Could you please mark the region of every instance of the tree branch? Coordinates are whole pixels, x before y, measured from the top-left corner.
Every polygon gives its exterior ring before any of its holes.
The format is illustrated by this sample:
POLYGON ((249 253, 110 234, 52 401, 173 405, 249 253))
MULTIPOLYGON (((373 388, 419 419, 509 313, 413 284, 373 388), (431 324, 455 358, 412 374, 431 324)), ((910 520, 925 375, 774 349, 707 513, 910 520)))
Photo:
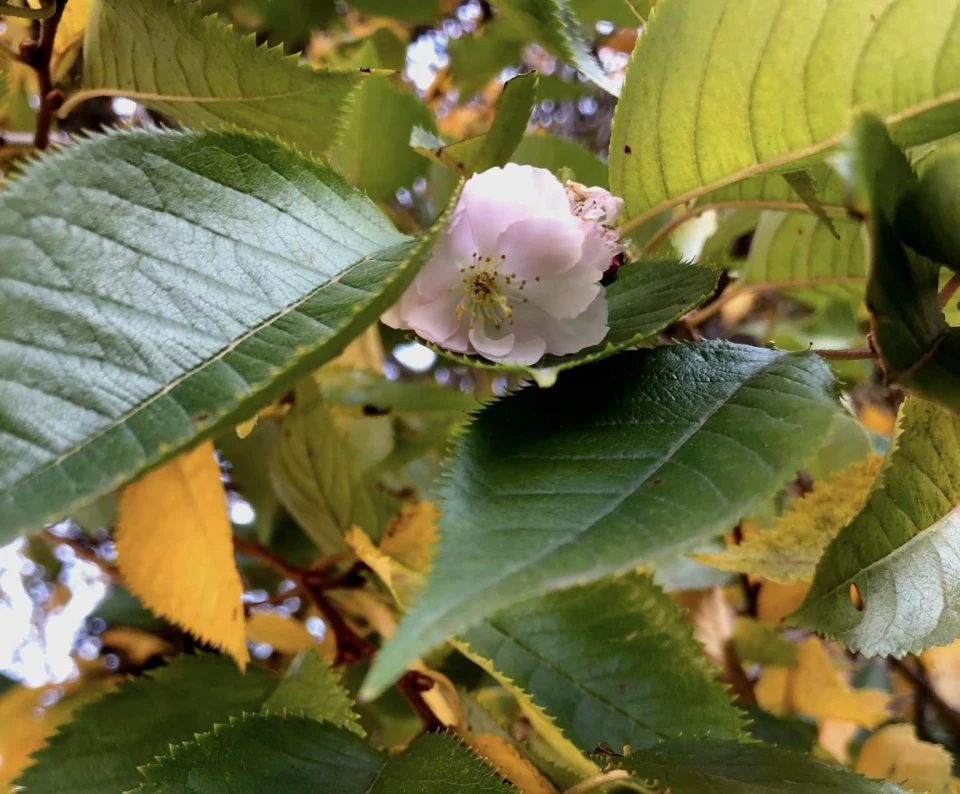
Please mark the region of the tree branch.
POLYGON ((835 360, 839 361, 856 360, 866 360, 878 358, 877 353, 870 347, 865 347, 861 348, 839 349, 812 349, 812 351, 825 360, 835 360))
POLYGON ((46 9, 51 12, 42 21, 40 41, 26 40, 21 44, 20 57, 36 72, 39 86, 40 106, 38 110, 33 145, 38 150, 43 150, 49 145, 51 130, 55 114, 63 102, 63 95, 54 86, 51 71, 51 65, 58 27, 68 0, 56 0, 46 9))
POLYGON ((97 566, 111 583, 122 585, 123 581, 122 576, 116 567, 98 556, 92 548, 81 540, 58 535, 47 529, 39 534, 53 547, 57 545, 65 545, 72 549, 76 557, 97 566))
MULTIPOLYGON (((371 642, 354 630, 327 597, 325 591, 343 587, 356 586, 357 566, 352 566, 347 572, 333 580, 328 580, 321 570, 304 570, 284 560, 265 547, 241 538, 234 538, 234 546, 237 553, 257 559, 283 576, 294 582, 302 592, 308 596, 332 631, 337 640, 337 654, 334 664, 352 664, 374 656, 378 650, 371 642)), ((435 684, 431 679, 411 669, 398 680, 396 686, 420 719, 425 731, 441 730, 445 727, 422 697, 422 693, 432 688, 435 684)))
POLYGON ((888 659, 889 666, 905 677, 914 688, 917 696, 922 695, 931 705, 938 717, 953 739, 955 746, 960 746, 960 714, 941 698, 929 681, 921 663, 919 671, 915 670, 905 660, 892 657, 888 659))
POLYGON ((950 299, 960 288, 960 272, 955 272, 950 279, 939 293, 937 303, 939 309, 943 310, 946 306, 950 299))

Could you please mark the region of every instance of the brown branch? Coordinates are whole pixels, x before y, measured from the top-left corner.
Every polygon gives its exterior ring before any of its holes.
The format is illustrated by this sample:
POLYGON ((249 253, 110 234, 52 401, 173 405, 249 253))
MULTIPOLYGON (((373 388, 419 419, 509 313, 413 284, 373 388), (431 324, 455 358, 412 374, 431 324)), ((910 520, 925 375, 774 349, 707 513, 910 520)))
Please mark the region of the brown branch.
POLYGON ((939 293, 937 301, 938 308, 942 310, 945 308, 950 299, 960 288, 960 272, 955 272, 939 293))
POLYGON ((812 351, 822 358, 826 360, 848 361, 849 360, 866 360, 878 358, 877 353, 870 347, 865 347, 861 348, 839 349, 813 349, 812 351))
POLYGON ((54 0, 53 13, 42 21, 40 41, 26 40, 21 44, 20 56, 36 73, 39 87, 40 105, 38 110, 33 145, 38 150, 43 150, 49 145, 52 125, 56 112, 63 104, 63 94, 54 86, 51 71, 51 65, 58 27, 68 0, 54 0))
POLYGON ((905 659, 899 659, 891 657, 888 661, 890 667, 905 677, 914 688, 916 696, 921 696, 927 700, 953 739, 955 746, 960 746, 960 714, 944 701, 927 679, 926 672, 918 661, 919 670, 915 670, 905 659))
MULTIPOLYGON (((335 636, 337 645, 335 665, 350 664, 373 657, 377 651, 376 646, 354 630, 326 596, 326 590, 355 586, 363 566, 354 565, 342 575, 332 580, 327 579, 322 570, 304 570, 284 560, 265 547, 241 538, 234 538, 234 546, 237 553, 257 559, 297 585, 300 590, 310 598, 335 636)), ((421 720, 425 731, 433 731, 445 728, 422 697, 422 693, 435 686, 432 680, 415 671, 409 670, 396 683, 398 689, 421 720)))
POLYGON ((86 543, 78 539, 60 536, 47 529, 40 533, 44 540, 53 547, 57 545, 66 545, 72 549, 76 557, 97 566, 105 576, 114 584, 123 584, 122 576, 116 567, 98 556, 96 552, 86 543))

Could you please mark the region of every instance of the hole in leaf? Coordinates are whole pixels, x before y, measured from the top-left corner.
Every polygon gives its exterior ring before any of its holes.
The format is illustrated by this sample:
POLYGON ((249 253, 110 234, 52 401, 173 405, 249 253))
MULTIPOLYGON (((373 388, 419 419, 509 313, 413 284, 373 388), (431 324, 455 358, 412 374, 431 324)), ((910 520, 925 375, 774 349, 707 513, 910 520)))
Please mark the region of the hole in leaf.
POLYGON ((851 601, 855 609, 860 612, 864 612, 865 606, 861 593, 856 584, 851 584, 849 593, 851 601))

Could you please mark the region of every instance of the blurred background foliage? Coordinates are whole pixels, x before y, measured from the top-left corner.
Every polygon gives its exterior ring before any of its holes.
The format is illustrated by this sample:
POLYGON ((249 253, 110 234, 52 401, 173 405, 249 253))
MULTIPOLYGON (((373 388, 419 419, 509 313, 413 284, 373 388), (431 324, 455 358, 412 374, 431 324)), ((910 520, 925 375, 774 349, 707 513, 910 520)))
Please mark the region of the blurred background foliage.
MULTIPOLYGON (((378 68, 397 72, 367 80, 357 95, 330 163, 382 205, 401 230, 413 233, 427 226, 450 197, 458 177, 409 148, 415 126, 452 142, 487 131, 505 80, 532 69, 540 73, 537 102, 514 161, 551 169, 571 168, 579 182, 606 186, 606 158, 615 99, 549 53, 516 18, 502 16, 486 0, 199 0, 205 8, 261 42, 320 65, 378 68)), ((683 607, 719 673, 754 719, 751 731, 760 738, 876 771, 877 759, 914 758, 917 738, 960 750, 960 644, 897 662, 868 662, 795 630, 782 631, 778 621, 799 604, 807 587, 719 573, 686 559, 654 572, 683 607), (915 731, 884 736, 881 749, 865 750, 876 727, 895 717, 913 724, 915 731)), ((170 654, 198 647, 189 635, 149 613, 112 578, 114 501, 109 497, 37 537, 0 548, 0 785, 8 785, 49 733, 81 702, 111 686, 121 675, 152 669, 170 654)), ((312 378, 345 456, 356 462, 356 487, 371 489, 388 515, 428 495, 451 434, 485 398, 517 385, 506 376, 450 364, 396 330, 373 329, 312 378)), ((278 449, 279 429, 290 413, 290 401, 281 401, 248 426, 217 441, 235 532, 299 566, 315 563, 324 518, 295 506, 317 496, 277 481, 276 456, 297 451, 278 449)), ((676 338, 727 338, 789 349, 854 347, 864 344, 865 324, 860 298, 823 288, 796 292, 759 289, 733 294, 670 329, 676 338)), ((727 281, 751 278, 774 245, 788 254, 802 235, 784 216, 774 228, 754 210, 711 211, 654 239, 671 216, 658 218, 634 234, 633 251, 671 251, 689 259, 708 258, 724 265, 727 281)), ((296 591, 295 584, 253 557, 241 557, 252 656, 279 670, 292 654, 314 645, 331 659, 336 651, 323 620, 296 591)), ((758 515, 733 530, 740 539, 764 527, 818 479, 873 450, 886 450, 902 394, 883 386, 871 362, 839 364, 857 423, 758 515)), ((460 687, 464 706, 476 722, 508 736, 562 780, 564 765, 515 701, 481 670, 457 654, 427 660, 460 687)), ((35 22, 7 17, 0 26, 0 168, 11 174, 24 154, 38 104, 33 72, 15 58, 22 39, 36 34, 35 22)), ((651 3, 620 0, 572 0, 596 56, 611 80, 620 80, 651 3)), ((127 98, 96 98, 78 105, 60 125, 62 135, 115 126, 173 124, 127 98)), ((360 708, 364 727, 381 747, 405 742, 420 729, 417 717, 396 692, 360 708)), ((66 94, 77 88, 82 70, 81 43, 91 0, 71 0, 54 61, 58 84, 66 94)), ((390 631, 395 615, 373 595, 345 587, 337 601, 380 635, 390 631)), ((951 757, 927 753, 924 769, 944 792, 951 784, 951 757)), ((356 689, 366 672, 362 663, 349 669, 345 683, 356 689)))

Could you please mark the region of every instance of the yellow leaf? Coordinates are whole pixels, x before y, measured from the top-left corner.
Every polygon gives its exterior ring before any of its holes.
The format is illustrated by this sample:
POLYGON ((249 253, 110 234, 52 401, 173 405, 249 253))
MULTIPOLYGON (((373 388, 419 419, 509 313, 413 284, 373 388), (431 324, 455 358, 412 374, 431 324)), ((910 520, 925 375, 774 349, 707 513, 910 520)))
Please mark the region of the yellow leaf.
POLYGON ((952 757, 942 746, 921 741, 917 738, 913 724, 890 725, 876 732, 864 744, 856 764, 855 771, 868 777, 890 780, 911 791, 933 794, 950 794, 952 787, 951 773, 952 767, 952 757))
POLYGON ((459 736, 462 741, 481 757, 504 778, 511 783, 523 794, 556 794, 556 789, 536 768, 530 761, 521 755, 517 749, 493 733, 482 733, 474 735, 463 733, 459 736))
POLYGON ((70 56, 70 62, 82 43, 92 8, 93 0, 71 0, 67 4, 59 24, 54 45, 53 58, 53 72, 58 75, 62 73, 63 68, 69 68, 63 63, 65 56, 70 56))
POLYGON ((820 724, 818 734, 818 744, 838 762, 845 765, 849 764, 850 759, 849 750, 849 745, 860 729, 855 722, 845 720, 827 719, 820 724))
POLYGON ((248 638, 254 642, 270 644, 277 652, 287 654, 295 654, 317 645, 317 641, 300 621, 273 611, 258 611, 251 614, 247 620, 246 629, 248 638))
POLYGON ((858 417, 863 426, 875 433, 887 436, 892 436, 894 432, 896 420, 895 414, 892 410, 867 403, 862 408, 859 413, 858 417))
POLYGON ((810 637, 800 647, 800 656, 792 678, 791 700, 795 710, 809 715, 819 720, 834 719, 851 721, 865 728, 871 729, 888 719, 889 695, 883 691, 871 689, 854 689, 833 662, 820 640, 810 637))
POLYGON ((437 520, 439 513, 432 502, 420 502, 404 508, 390 523, 379 548, 374 544, 366 533, 358 527, 353 527, 347 531, 344 539, 360 560, 374 570, 402 607, 408 605, 423 584, 432 558, 437 537, 437 520))
POLYGON ((779 717, 789 716, 792 712, 790 701, 790 681, 792 672, 789 668, 780 666, 767 666, 763 670, 755 685, 754 690, 758 705, 765 711, 779 717))
POLYGON ((921 654, 920 659, 929 677, 931 683, 941 698, 955 710, 960 710, 960 641, 955 641, 949 645, 928 649, 921 654))
POLYGON ((786 616, 793 613, 803 601, 810 587, 810 583, 783 584, 767 581, 762 584, 757 601, 757 616, 759 621, 768 625, 779 625, 786 616))
POLYGON ((375 324, 350 343, 339 356, 327 364, 317 372, 322 373, 324 369, 335 368, 342 368, 366 371, 382 374, 384 362, 384 353, 378 329, 375 324))
POLYGON ((812 580, 816 566, 827 545, 862 509, 883 463, 882 456, 872 455, 815 484, 813 490, 804 497, 794 500, 787 512, 778 518, 773 529, 757 533, 753 538, 722 553, 693 555, 694 559, 719 569, 757 575, 781 583, 812 580))
POLYGON ((116 535, 117 563, 127 586, 150 610, 178 624, 203 641, 220 646, 244 669, 249 659, 241 599, 243 588, 234 557, 232 535, 224 491, 212 442, 207 442, 157 469, 123 490, 120 497, 116 535))

